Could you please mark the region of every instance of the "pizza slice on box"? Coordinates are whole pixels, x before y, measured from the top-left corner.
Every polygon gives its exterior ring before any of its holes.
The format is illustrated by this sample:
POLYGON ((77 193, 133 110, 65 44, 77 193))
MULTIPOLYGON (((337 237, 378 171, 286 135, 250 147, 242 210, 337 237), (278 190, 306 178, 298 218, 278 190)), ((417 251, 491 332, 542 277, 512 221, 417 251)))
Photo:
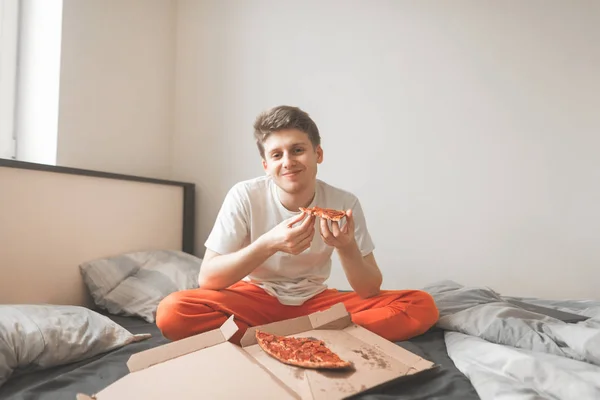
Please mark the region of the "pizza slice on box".
POLYGON ((299 207, 300 211, 304 212, 304 213, 333 221, 339 221, 346 216, 346 212, 342 210, 337 210, 329 208, 321 208, 316 206, 311 208, 299 207))
POLYGON ((272 357, 283 363, 305 368, 318 369, 344 369, 354 366, 351 362, 342 360, 339 356, 326 346, 324 342, 318 339, 301 337, 301 338, 280 336, 257 330, 255 336, 259 345, 263 351, 272 357))

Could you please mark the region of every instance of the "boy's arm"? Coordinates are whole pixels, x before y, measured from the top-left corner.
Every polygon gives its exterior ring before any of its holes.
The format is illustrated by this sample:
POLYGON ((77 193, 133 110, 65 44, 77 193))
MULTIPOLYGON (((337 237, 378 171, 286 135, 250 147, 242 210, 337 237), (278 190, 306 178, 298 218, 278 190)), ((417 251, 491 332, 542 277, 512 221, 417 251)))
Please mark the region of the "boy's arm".
POLYGON ((360 203, 356 201, 353 209, 348 210, 345 223, 341 229, 338 222, 332 222, 330 230, 327 220, 321 218, 320 225, 321 234, 325 243, 336 248, 343 268, 349 283, 357 294, 363 298, 368 298, 379 294, 383 278, 372 251, 373 246, 367 231, 365 222, 360 203), (368 254, 362 256, 361 248, 368 254), (361 246, 357 240, 357 235, 359 235, 361 246), (356 222, 354 210, 356 212, 356 222))
POLYGON ((237 251, 226 254, 219 254, 207 248, 200 270, 198 281, 200 288, 218 290, 228 287, 244 278, 263 263, 276 252, 281 251, 291 254, 300 254, 310 246, 314 233, 314 216, 309 216, 305 219, 305 214, 302 213, 279 224, 249 245, 237 251), (301 221, 303 222, 294 228, 293 225, 301 221))
POLYGON ((379 295, 382 282, 382 275, 379 269, 373 253, 370 253, 363 257, 355 242, 347 247, 338 249, 338 254, 343 268, 350 284, 356 293, 363 298, 367 298, 379 295))
POLYGON ((198 281, 200 288, 216 290, 222 289, 232 285, 242 279, 267 260, 274 253, 265 245, 264 241, 259 239, 246 247, 233 253, 222 255, 211 250, 207 249, 204 256, 201 267, 198 281))

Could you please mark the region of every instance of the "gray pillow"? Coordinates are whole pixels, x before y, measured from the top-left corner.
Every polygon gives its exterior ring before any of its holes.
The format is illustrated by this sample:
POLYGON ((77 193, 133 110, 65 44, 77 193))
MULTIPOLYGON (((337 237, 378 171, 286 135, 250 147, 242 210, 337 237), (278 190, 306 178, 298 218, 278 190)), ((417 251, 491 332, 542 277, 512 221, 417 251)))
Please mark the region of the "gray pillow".
POLYGON ((80 269, 85 283, 96 305, 114 315, 137 316, 151 323, 155 322, 155 315, 158 304, 166 296, 177 291, 198 288, 198 276, 202 259, 183 252, 172 250, 156 250, 129 253, 87 262, 80 265, 80 269))
POLYGON ((134 335, 108 318, 84 307, 65 305, 0 305, 0 387, 16 372, 24 372, 38 370, 83 360, 115 349, 130 343, 148 338, 150 334, 134 335))

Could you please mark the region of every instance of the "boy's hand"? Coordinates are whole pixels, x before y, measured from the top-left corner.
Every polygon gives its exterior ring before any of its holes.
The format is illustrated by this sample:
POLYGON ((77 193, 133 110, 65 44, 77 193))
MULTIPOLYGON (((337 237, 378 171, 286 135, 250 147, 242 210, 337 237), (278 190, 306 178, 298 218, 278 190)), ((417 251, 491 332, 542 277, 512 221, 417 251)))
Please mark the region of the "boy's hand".
POLYGON ((346 223, 340 228, 338 221, 331 221, 331 230, 329 227, 328 220, 324 218, 320 218, 320 229, 322 238, 325 243, 338 249, 343 249, 355 243, 354 226, 354 222, 351 209, 346 212, 346 223))
POLYGON ((290 254, 296 255, 301 253, 310 247, 314 234, 314 225, 315 217, 311 215, 307 216, 304 212, 299 215, 284 221, 266 233, 263 237, 269 247, 275 251, 281 251, 290 254), (302 220, 302 223, 295 227, 293 226, 302 220))

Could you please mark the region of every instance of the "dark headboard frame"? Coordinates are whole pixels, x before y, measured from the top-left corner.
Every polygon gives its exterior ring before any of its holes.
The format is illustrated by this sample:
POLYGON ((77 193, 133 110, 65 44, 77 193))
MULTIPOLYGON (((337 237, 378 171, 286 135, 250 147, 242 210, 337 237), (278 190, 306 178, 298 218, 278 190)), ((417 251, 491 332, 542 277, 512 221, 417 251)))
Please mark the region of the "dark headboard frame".
POLYGON ((133 181, 166 185, 179 186, 183 188, 183 214, 182 251, 190 254, 194 254, 195 248, 195 184, 191 183, 129 175, 82 169, 34 163, 0 158, 0 166, 5 167, 24 169, 79 175, 121 180, 133 181))

